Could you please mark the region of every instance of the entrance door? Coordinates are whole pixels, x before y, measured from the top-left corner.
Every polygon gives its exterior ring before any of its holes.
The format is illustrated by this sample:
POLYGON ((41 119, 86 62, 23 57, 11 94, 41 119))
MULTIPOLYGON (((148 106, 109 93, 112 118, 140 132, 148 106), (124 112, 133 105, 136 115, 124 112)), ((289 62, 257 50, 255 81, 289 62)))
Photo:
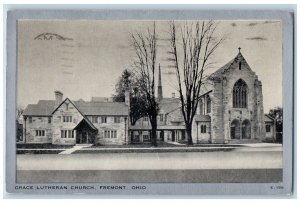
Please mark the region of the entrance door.
POLYGON ((251 124, 249 120, 244 120, 242 123, 242 139, 251 139, 251 124))
POLYGON ((172 141, 175 141, 175 131, 172 131, 172 141))
POLYGON ((160 137, 161 141, 164 141, 164 131, 161 131, 160 133, 160 137))
POLYGON ((185 140, 186 138, 185 134, 185 130, 182 130, 181 133, 182 137, 181 135, 181 140, 185 140))
POLYGON ((240 123, 239 121, 235 119, 235 121, 234 119, 231 123, 230 130, 231 128, 231 139, 240 139, 241 134, 240 130, 241 131, 240 127, 240 123))
POLYGON ((77 144, 85 144, 92 143, 91 135, 89 135, 89 133, 85 131, 81 131, 80 133, 80 130, 77 134, 76 141, 77 144))

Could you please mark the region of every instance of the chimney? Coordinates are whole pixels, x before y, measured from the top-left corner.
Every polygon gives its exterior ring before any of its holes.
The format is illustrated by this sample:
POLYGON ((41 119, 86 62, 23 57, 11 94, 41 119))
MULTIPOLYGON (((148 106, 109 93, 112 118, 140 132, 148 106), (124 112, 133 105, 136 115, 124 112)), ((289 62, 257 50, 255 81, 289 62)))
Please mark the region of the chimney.
POLYGON ((129 106, 130 108, 130 92, 127 88, 127 90, 125 90, 125 105, 129 106))
POLYGON ((59 91, 55 91, 54 94, 55 92, 55 105, 58 106, 62 101, 63 97, 63 93, 59 91))
POLYGON ((175 98, 175 93, 173 92, 172 94, 172 98, 175 98))

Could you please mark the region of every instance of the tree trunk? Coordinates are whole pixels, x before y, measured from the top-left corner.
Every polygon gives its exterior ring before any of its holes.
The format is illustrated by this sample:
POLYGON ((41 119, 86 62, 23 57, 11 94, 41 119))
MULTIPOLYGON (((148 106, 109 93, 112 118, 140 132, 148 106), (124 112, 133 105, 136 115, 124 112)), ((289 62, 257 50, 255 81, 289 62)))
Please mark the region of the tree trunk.
POLYGON ((156 116, 153 115, 151 120, 152 120, 151 124, 152 128, 151 132, 152 136, 151 137, 151 141, 152 145, 156 147, 157 145, 157 137, 156 133, 157 129, 157 122, 156 118, 157 120, 156 116))
POLYGON ((186 130, 188 141, 188 145, 193 145, 192 134, 192 125, 190 124, 186 124, 186 130))

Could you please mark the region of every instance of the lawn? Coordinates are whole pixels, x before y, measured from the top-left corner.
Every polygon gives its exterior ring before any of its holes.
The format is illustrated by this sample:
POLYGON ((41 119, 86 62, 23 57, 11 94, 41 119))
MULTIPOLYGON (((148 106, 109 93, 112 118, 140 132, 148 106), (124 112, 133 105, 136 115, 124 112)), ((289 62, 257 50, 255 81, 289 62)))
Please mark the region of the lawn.
MULTIPOLYGON (((152 148, 152 147, 154 148, 155 147, 150 144, 152 143, 144 143, 142 144, 135 144, 119 145, 104 145, 96 144, 90 147, 91 148, 152 148)), ((158 148, 165 147, 186 147, 186 145, 176 145, 164 142, 158 142, 157 145, 158 148)))
POLYGON ((134 148, 172 148, 177 147, 175 148, 182 147, 184 148, 189 147, 228 147, 230 148, 235 147, 243 147, 243 145, 225 144, 198 144, 190 145, 190 146, 186 144, 182 145, 178 145, 170 143, 163 142, 159 142, 157 145, 157 147, 155 147, 150 143, 136 144, 118 145, 103 145, 97 144, 90 147, 88 148, 134 148))
POLYGON ((30 150, 18 149, 16 153, 17 154, 58 154, 64 150, 55 150, 57 149, 51 150, 30 150))
POLYGON ((72 145, 61 145, 45 144, 31 144, 33 143, 28 144, 18 143, 16 146, 17 149, 66 149, 71 148, 74 146, 72 145))

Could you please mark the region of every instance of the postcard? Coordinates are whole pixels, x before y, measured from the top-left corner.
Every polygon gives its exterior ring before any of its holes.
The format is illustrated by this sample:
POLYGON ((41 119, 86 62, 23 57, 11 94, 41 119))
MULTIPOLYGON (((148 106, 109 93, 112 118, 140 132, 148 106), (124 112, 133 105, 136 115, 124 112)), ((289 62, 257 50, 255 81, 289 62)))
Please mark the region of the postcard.
MULTIPOLYGON (((49 12, 49 18, 30 17, 34 12, 12 11, 8 22, 15 34, 8 39, 14 47, 8 56, 15 55, 7 67, 8 73, 15 81, 15 93, 7 99, 14 98, 15 103, 6 102, 15 113, 6 119, 14 121, 8 133, 7 154, 11 159, 7 160, 7 193, 52 193, 67 194, 76 193, 99 194, 149 194, 156 195, 179 194, 208 195, 227 194, 258 194, 262 195, 279 194, 292 194, 292 149, 289 145, 292 141, 293 131, 286 129, 293 124, 288 122, 293 105, 286 94, 292 94, 293 85, 286 80, 293 67, 286 57, 293 58, 292 39, 286 40, 284 35, 292 31, 292 15, 287 12, 281 13, 281 17, 274 17, 277 11, 269 12, 270 17, 228 19, 225 14, 224 18, 204 17, 185 19, 176 14, 173 18, 160 11, 153 11, 148 19, 142 18, 128 19, 123 17, 111 18, 71 18, 72 14, 65 10, 66 17, 56 17, 54 13, 49 12), (24 12, 24 16, 20 18, 17 12, 24 12), (155 13, 162 17, 157 20, 155 13)), ((136 16, 143 16, 141 11, 136 11, 136 16)), ((116 11, 109 16, 118 16, 116 11)), ((82 11, 85 16, 93 15, 82 11)), ((12 88, 8 83, 7 88, 12 88)))

